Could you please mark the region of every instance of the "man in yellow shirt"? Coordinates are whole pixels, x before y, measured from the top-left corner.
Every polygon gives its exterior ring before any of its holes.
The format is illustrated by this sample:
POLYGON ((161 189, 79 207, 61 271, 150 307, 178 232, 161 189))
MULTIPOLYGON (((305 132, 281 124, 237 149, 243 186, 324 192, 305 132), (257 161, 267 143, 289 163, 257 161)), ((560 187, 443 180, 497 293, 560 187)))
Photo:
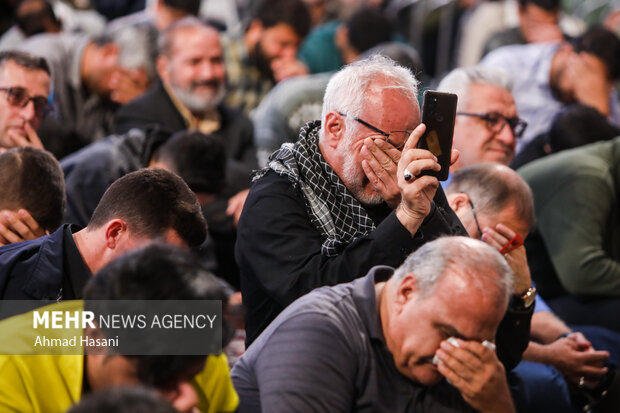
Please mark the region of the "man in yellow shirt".
MULTIPOLYGON (((169 355, 126 356, 115 354, 33 354, 35 350, 26 348, 34 343, 33 317, 31 313, 25 313, 1 321, 0 328, 4 336, 0 345, 0 412, 62 413, 86 394, 114 386, 145 385, 156 389, 180 411, 191 411, 196 408, 205 413, 236 411, 238 397, 232 385, 225 355, 193 356, 169 355)), ((223 300, 225 296, 218 281, 208 273, 184 250, 157 244, 125 255, 104 268, 87 283, 84 294, 86 300, 223 300)), ((83 301, 65 301, 37 310, 42 311, 50 309, 72 312, 83 309, 83 301)), ((70 329, 46 329, 47 337, 63 337, 76 333, 70 329)))

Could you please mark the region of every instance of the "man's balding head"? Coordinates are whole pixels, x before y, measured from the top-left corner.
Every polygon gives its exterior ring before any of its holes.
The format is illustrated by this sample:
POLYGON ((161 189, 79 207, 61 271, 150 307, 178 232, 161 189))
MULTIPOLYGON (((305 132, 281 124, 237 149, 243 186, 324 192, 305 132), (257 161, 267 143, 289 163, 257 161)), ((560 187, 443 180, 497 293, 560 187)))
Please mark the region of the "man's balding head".
POLYGON ((525 238, 534 225, 535 221, 533 198, 531 190, 525 181, 513 170, 503 165, 492 163, 482 163, 463 168, 455 172, 452 181, 446 191, 449 203, 472 238, 481 238, 474 217, 478 220, 478 226, 482 229, 487 226, 493 228, 499 223, 506 225, 525 238))
POLYGON ((464 237, 444 237, 426 244, 407 258, 383 288, 380 303, 381 323, 387 346, 392 354, 398 370, 409 379, 427 386, 435 385, 442 377, 433 364, 433 359, 441 342, 449 337, 455 337, 463 340, 492 341, 507 306, 512 282, 512 273, 505 260, 495 249, 483 242, 464 237))

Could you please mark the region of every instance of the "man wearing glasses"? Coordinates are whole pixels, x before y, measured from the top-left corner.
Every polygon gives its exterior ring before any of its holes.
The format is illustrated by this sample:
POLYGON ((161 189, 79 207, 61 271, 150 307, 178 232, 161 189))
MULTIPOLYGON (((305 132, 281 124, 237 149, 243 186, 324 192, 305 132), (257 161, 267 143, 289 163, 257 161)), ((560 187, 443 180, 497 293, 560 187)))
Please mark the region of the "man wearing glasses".
POLYGON ((50 91, 50 70, 46 62, 43 58, 32 56, 26 53, 17 51, 2 51, 0 55, 0 152, 13 147, 31 146, 43 149, 43 146, 36 132, 41 121, 49 109, 48 98, 50 91))
MULTIPOLYGON (((240 268, 248 345, 253 342, 277 315, 294 300, 318 287, 348 282, 363 276, 374 265, 399 266, 412 251, 441 235, 467 235, 464 229, 449 206, 436 178, 419 174, 425 169, 440 170, 432 153, 414 148, 425 127, 420 125, 420 112, 417 100, 417 81, 410 72, 384 57, 375 56, 346 66, 330 80, 324 96, 322 120, 307 123, 301 130, 298 142, 285 144, 273 154, 267 167, 258 174, 251 189, 239 222, 236 255, 240 268), (412 179, 405 180, 405 169, 412 174, 412 179)), ((509 313, 504 321, 498 348, 501 359, 509 369, 527 344, 527 329, 529 312, 509 313)))
POLYGON ((510 78, 506 72, 496 68, 478 66, 474 67, 454 69, 439 83, 438 90, 458 94, 457 114, 454 131, 453 147, 459 151, 459 158, 451 167, 452 172, 468 166, 484 162, 492 162, 509 165, 515 154, 517 140, 525 131, 527 124, 518 117, 515 102, 510 91, 511 85, 510 78))

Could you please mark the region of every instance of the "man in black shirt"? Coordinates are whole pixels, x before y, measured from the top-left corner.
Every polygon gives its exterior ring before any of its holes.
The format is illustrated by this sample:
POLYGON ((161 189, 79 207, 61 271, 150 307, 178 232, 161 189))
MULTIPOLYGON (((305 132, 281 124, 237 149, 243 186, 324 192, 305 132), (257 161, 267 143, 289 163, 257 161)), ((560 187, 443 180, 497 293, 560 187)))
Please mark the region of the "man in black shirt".
POLYGON ((273 154, 267 167, 255 179, 239 222, 236 254, 241 274, 241 287, 246 314, 246 328, 248 345, 292 301, 317 287, 350 281, 364 275, 375 264, 398 266, 410 252, 436 236, 447 234, 466 234, 447 204, 443 192, 439 190, 433 203, 438 184, 437 178, 427 176, 405 181, 402 172, 407 168, 411 174, 418 175, 422 169, 440 169, 430 151, 415 149, 415 143, 423 132, 417 100, 417 81, 411 72, 382 57, 376 57, 349 65, 334 76, 325 91, 322 121, 311 122, 303 126, 297 144, 286 144, 273 154))

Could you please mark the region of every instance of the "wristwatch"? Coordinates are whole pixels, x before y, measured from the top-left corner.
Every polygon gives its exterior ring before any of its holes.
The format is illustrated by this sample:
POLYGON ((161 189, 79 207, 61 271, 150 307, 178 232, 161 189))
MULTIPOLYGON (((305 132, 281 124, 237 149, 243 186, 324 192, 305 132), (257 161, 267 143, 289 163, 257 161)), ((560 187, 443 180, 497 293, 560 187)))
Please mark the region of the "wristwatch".
POLYGON ((513 294, 511 301, 511 305, 514 309, 524 311, 529 310, 533 304, 536 296, 536 288, 532 285, 526 292, 521 295, 513 294))

